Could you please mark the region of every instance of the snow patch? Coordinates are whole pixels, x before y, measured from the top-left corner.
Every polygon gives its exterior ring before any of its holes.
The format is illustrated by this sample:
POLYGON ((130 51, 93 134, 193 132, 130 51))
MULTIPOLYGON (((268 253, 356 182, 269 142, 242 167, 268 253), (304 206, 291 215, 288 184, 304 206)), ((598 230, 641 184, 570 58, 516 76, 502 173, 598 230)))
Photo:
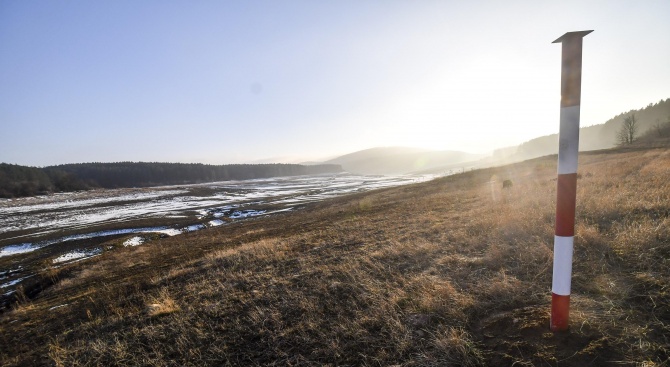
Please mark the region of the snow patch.
POLYGON ((90 251, 82 250, 77 250, 73 251, 63 254, 52 260, 53 263, 58 263, 69 262, 74 260, 78 260, 77 261, 92 257, 99 255, 102 252, 101 249, 88 250, 90 251))
POLYGON ((202 229, 206 228, 205 225, 201 224, 194 224, 196 225, 191 225, 185 228, 184 231, 189 232, 197 231, 202 229))
POLYGON ((123 245, 127 247, 130 246, 138 246, 144 243, 144 238, 139 236, 135 236, 123 242, 123 245))
POLYGON ((159 233, 164 234, 171 237, 177 235, 182 234, 182 231, 177 229, 171 228, 166 228, 162 229, 152 230, 140 231, 143 233, 159 233))
MULTIPOLYGON (((69 241, 116 235, 135 235, 126 246, 137 246, 143 233, 155 233, 170 236, 227 224, 225 217, 236 220, 294 210, 306 203, 357 192, 430 180, 437 176, 370 176, 344 174, 337 175, 297 176, 189 185, 189 189, 168 187, 151 190, 107 190, 59 194, 44 198, 26 198, 0 201, 0 233, 32 230, 31 236, 51 236, 49 240, 0 246, 0 257, 29 253, 51 245, 69 241), (202 223, 178 229, 166 226, 110 230, 53 238, 61 231, 78 231, 93 224, 121 222, 132 218, 198 217, 202 223), (194 196, 184 196, 194 187, 210 187, 214 193, 209 197, 194 196), (271 205, 277 210, 245 210, 251 205, 258 207, 271 205)), ((63 262, 84 259, 102 253, 101 248, 95 253, 85 250, 73 251, 55 258, 53 262, 63 262)), ((13 237, 17 242, 27 234, 13 237)), ((9 274, 0 272, 0 280, 9 274)))
POLYGON ((43 246, 38 246, 31 243, 24 243, 22 244, 12 245, 4 247, 0 251, 0 257, 8 256, 25 253, 31 252, 37 250, 43 246))
POLYGON ((6 283, 2 284, 0 284, 0 288, 5 288, 16 285, 17 284, 26 279, 31 277, 32 275, 21 278, 17 279, 16 279, 6 283))
POLYGON ((238 219, 250 217, 257 216, 264 214, 267 210, 258 210, 260 211, 254 210, 245 210, 241 211, 236 211, 232 213, 229 217, 229 218, 234 219, 238 219))
POLYGON ((219 226, 224 224, 225 223, 224 221, 219 219, 217 219, 209 221, 209 225, 213 227, 215 226, 219 226))
POLYGON ((139 228, 112 230, 102 231, 83 234, 72 235, 36 243, 26 243, 6 246, 0 250, 0 257, 15 255, 34 251, 46 246, 73 240, 78 240, 109 236, 118 235, 140 233, 161 233, 170 236, 178 235, 184 233, 180 230, 166 227, 150 227, 148 228, 139 228))

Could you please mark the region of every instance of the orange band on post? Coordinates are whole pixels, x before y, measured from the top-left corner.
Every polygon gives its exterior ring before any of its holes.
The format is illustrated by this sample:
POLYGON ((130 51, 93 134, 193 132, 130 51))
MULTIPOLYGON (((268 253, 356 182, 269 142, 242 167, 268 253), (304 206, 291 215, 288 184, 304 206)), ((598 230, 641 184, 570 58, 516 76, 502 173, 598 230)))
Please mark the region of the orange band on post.
POLYGON ((552 292, 552 305, 551 310, 550 329, 553 331, 564 331, 568 329, 569 325, 569 312, 570 296, 557 295, 552 292))
POLYGON ((577 173, 573 174, 566 174, 558 175, 557 184, 557 199, 556 216, 555 235, 565 237, 574 236, 575 213, 576 203, 576 191, 577 173))

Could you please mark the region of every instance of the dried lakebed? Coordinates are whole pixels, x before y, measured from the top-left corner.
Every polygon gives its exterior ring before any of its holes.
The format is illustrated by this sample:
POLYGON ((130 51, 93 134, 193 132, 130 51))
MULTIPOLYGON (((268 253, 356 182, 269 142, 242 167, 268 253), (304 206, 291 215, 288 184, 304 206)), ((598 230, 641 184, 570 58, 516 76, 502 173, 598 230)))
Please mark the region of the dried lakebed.
POLYGON ((304 204, 347 194, 429 180, 435 176, 365 176, 346 174, 288 177, 134 189, 99 190, 16 199, 0 199, 0 306, 13 296, 17 288, 40 270, 90 258, 122 246, 138 246, 155 239, 209 228, 253 217, 271 215, 300 208, 304 204))

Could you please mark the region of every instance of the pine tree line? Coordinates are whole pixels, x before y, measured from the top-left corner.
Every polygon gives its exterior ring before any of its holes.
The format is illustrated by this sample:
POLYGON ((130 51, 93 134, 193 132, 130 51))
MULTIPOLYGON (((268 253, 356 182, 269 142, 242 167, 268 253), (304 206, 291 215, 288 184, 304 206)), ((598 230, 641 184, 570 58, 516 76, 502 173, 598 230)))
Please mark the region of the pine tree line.
POLYGON ((120 162, 118 163, 92 163, 70 164, 40 168, 0 163, 0 197, 8 198, 37 195, 52 192, 66 192, 98 188, 111 188, 144 187, 161 185, 188 184, 232 180, 240 180, 286 176, 307 175, 342 172, 340 165, 317 165, 309 166, 293 164, 243 164, 221 165, 170 163, 120 162))

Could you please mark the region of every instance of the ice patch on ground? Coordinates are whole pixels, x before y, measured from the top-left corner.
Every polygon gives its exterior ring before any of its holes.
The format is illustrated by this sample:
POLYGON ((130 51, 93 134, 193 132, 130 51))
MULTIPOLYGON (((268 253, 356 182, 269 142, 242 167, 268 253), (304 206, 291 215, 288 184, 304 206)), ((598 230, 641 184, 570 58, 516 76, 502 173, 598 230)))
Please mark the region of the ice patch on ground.
POLYGON ((26 279, 31 277, 32 275, 21 278, 17 279, 16 279, 6 283, 2 284, 0 284, 0 288, 6 288, 17 284, 26 279))
POLYGON ((6 246, 0 250, 0 257, 8 256, 31 252, 39 249, 43 247, 59 243, 75 240, 89 239, 93 238, 127 234, 140 233, 161 233, 170 236, 178 235, 183 233, 183 230, 165 227, 150 227, 148 228, 139 228, 112 230, 95 232, 83 234, 72 235, 36 243, 26 243, 6 246))
POLYGON ((171 228, 166 228, 164 229, 140 231, 143 233, 161 233, 170 236, 175 236, 183 233, 182 232, 182 231, 177 229, 171 228))
MULTIPOLYGON (((65 208, 80 208, 93 206, 101 204, 120 202, 142 201, 147 200, 182 194, 188 192, 187 190, 179 190, 171 189, 169 190, 158 190, 150 192, 136 193, 130 193, 118 195, 114 195, 115 190, 108 190, 103 192, 104 197, 87 198, 48 202, 59 195, 54 195, 54 197, 43 196, 22 198, 14 201, 25 205, 19 205, 2 208, 3 213, 13 214, 57 209, 61 210, 65 208)), ((90 195, 94 192, 87 193, 78 193, 90 195)))
POLYGON ((267 210, 258 210, 260 211, 254 210, 245 210, 241 211, 236 211, 232 213, 229 217, 229 218, 234 219, 238 219, 250 217, 257 216, 264 214, 267 210))
MULTIPOLYGON (((162 218, 178 216, 191 216, 196 212, 195 218, 206 221, 208 215, 218 218, 228 216, 241 206, 263 203, 291 205, 315 201, 350 193, 417 182, 425 181, 436 176, 368 176, 345 174, 334 175, 296 176, 190 185, 186 188, 162 187, 149 190, 139 189, 102 190, 51 196, 44 198, 34 197, 0 201, 0 233, 34 230, 31 236, 38 234, 56 236, 59 231, 74 229, 105 223, 128 220, 130 218, 162 218), (208 187, 213 191, 212 195, 203 197, 187 195, 192 189, 199 187, 208 187)), ((233 213, 232 218, 237 219, 256 216, 253 214, 233 213)))
MULTIPOLYGON (((105 190, 76 193, 59 194, 44 198, 27 198, 0 201, 0 233, 33 230, 29 235, 20 234, 11 238, 19 243, 0 246, 0 257, 29 253, 59 243, 107 236, 134 235, 153 233, 170 236, 227 224, 226 218, 237 220, 264 215, 269 215, 297 209, 304 204, 351 193, 430 180, 437 176, 361 176, 342 173, 337 175, 296 176, 190 185, 186 188, 164 187, 150 190, 142 189, 105 190), (139 218, 178 218, 192 217, 203 223, 179 228, 164 226, 111 230, 57 237, 59 232, 76 232, 100 223, 122 223, 139 218), (203 197, 187 195, 193 188, 206 187, 212 189, 212 195, 203 197), (28 236, 35 238, 48 236, 48 240, 26 243, 28 236), (242 209, 252 205, 258 208, 274 208, 269 210, 242 209)), ((58 258, 62 261, 73 261, 90 257, 90 253, 84 256, 80 251, 65 254, 58 258)), ((0 279, 6 275, 0 272, 0 279)))
POLYGON ((12 245, 4 247, 0 251, 0 257, 8 256, 13 255, 31 252, 41 248, 41 246, 38 246, 31 243, 24 243, 22 244, 12 245))
POLYGON ((90 251, 82 250, 77 250, 73 251, 63 254, 52 260, 53 263, 58 263, 69 262, 75 260, 81 260, 99 255, 103 251, 100 249, 88 250, 90 251))
POLYGON ((135 236, 127 240, 122 244, 125 246, 138 246, 144 243, 144 238, 139 236, 135 236))
POLYGON ((219 226, 224 224, 225 223, 224 221, 219 219, 217 219, 209 221, 209 225, 212 226, 219 226))
POLYGON ((285 212, 291 211, 295 208, 291 207, 288 207, 288 208, 277 210, 269 212, 267 213, 269 214, 273 214, 285 212))
POLYGON ((205 225, 201 224, 194 224, 196 225, 191 225, 185 228, 184 230, 187 232, 197 231, 206 228, 205 225))

